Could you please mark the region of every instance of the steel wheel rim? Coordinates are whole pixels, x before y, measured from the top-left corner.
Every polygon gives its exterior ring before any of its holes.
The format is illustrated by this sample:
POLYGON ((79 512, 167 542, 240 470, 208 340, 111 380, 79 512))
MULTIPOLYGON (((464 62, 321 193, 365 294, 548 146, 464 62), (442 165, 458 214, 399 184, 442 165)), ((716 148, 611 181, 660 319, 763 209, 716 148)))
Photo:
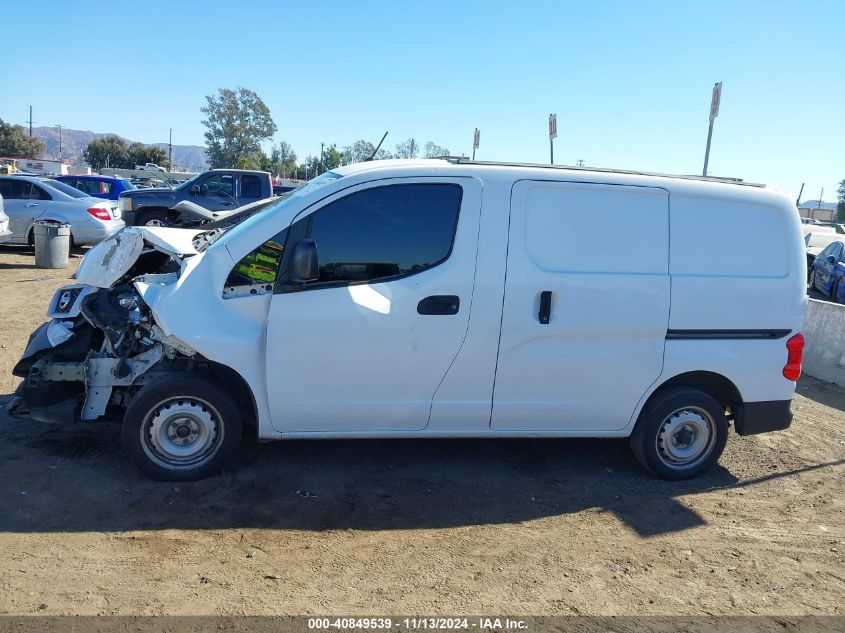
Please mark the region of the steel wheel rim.
POLYGON ((157 464, 169 470, 191 470, 204 466, 212 460, 219 450, 224 436, 224 427, 219 414, 216 409, 205 400, 191 396, 175 396, 162 401, 155 405, 145 417, 140 429, 141 444, 147 457, 157 464))
POLYGON ((163 221, 158 219, 150 219, 143 225, 145 226, 156 227, 164 227, 165 225, 163 221))
POLYGON ((716 444, 717 434, 715 421, 710 413, 700 407, 684 407, 673 412, 664 419, 659 428, 656 438, 657 455, 663 464, 672 469, 683 470, 695 467, 708 457, 716 444))

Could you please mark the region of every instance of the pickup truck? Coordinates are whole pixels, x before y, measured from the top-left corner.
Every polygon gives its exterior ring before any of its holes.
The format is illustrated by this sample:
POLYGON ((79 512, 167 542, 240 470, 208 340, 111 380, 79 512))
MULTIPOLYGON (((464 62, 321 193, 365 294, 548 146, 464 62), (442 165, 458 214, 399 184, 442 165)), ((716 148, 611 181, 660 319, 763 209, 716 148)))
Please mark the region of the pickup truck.
POLYGON ((229 169, 211 169, 173 188, 151 188, 126 191, 119 195, 118 204, 126 225, 147 226, 194 227, 224 218, 244 205, 273 196, 272 181, 269 172, 229 169))
POLYGON ((154 163, 147 163, 143 165, 136 165, 134 170, 145 171, 156 171, 164 173, 166 170, 154 163))

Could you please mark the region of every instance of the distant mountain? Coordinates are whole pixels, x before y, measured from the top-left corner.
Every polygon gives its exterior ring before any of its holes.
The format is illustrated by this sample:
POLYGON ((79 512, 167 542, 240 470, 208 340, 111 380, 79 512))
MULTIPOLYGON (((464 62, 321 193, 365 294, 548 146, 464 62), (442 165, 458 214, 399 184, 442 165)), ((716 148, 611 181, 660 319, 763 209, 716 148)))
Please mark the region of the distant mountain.
MULTIPOLYGON (((84 161, 82 154, 84 150, 91 141, 112 134, 62 128, 61 136, 62 158, 71 160, 82 165, 84 161)), ((204 147, 191 145, 173 145, 173 163, 190 171, 203 171, 209 168, 204 147)), ((45 143, 46 149, 43 158, 59 159, 59 131, 57 127, 33 127, 33 135, 45 143)), ((164 143, 152 143, 167 152, 168 145, 164 143)), ((128 143, 136 142, 115 134, 128 143)))

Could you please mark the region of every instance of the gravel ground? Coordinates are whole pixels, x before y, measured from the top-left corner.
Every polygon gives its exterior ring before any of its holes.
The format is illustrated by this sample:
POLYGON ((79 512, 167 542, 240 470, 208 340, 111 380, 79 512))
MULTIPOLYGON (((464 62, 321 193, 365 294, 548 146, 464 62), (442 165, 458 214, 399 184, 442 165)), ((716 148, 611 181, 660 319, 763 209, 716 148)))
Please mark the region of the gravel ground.
MULTIPOLYGON (((233 471, 206 481, 178 485, 150 482, 123 459, 117 426, 99 423, 50 427, 0 414, 0 614, 469 614, 833 614, 845 612, 845 495, 845 390, 805 377, 799 383, 793 426, 787 431, 745 439, 732 434, 720 466, 696 481, 668 484, 643 475, 623 441, 559 440, 298 441, 261 445, 249 440, 233 471)), ((10 394, 19 381, 9 373, 56 288, 68 282, 72 270, 47 271, 33 268, 31 252, 0 246, 0 402, 10 394)))

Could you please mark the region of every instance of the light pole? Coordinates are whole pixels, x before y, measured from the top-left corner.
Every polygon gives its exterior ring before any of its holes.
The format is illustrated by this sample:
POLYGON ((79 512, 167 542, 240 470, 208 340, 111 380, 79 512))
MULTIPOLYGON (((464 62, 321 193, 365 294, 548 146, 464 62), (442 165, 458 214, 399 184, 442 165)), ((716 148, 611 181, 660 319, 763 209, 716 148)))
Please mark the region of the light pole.
POLYGON ((57 126, 59 134, 59 157, 60 163, 63 159, 62 142, 62 129, 63 125, 59 124, 57 124, 57 126))

